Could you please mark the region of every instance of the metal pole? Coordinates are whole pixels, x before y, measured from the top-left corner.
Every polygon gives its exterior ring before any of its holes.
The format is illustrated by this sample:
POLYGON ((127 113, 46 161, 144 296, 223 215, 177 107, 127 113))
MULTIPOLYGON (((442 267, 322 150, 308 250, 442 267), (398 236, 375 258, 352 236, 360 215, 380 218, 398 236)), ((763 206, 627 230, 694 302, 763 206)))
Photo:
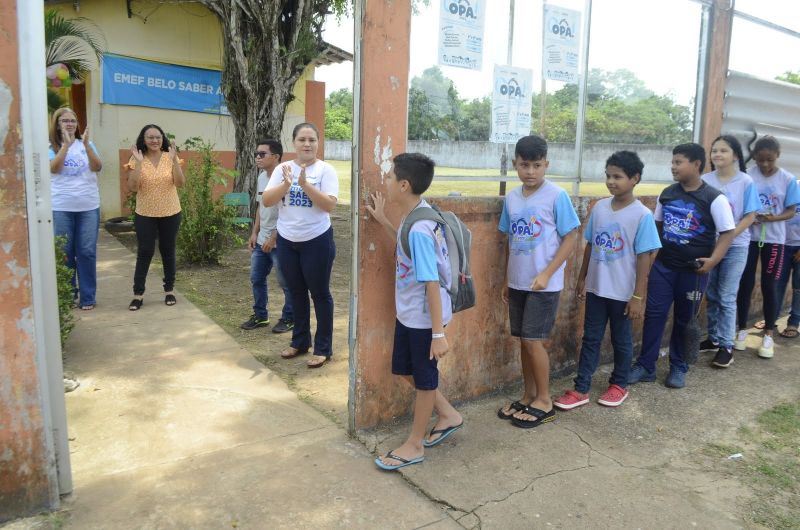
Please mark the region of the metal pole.
MULTIPOLYGON (((514 23, 515 0, 510 0, 509 9, 509 23, 507 47, 507 64, 512 67, 513 55, 514 23)), ((507 176, 509 149, 509 144, 504 143, 501 158, 501 162, 500 173, 502 177, 507 176)), ((499 195, 504 196, 506 192, 506 182, 504 180, 500 182, 499 189, 499 195)))
POLYGON ((61 496, 73 490, 69 452, 59 323, 49 169, 46 140, 48 136, 46 87, 41 75, 45 68, 44 30, 42 24, 44 13, 43 3, 17 1, 18 25, 20 46, 20 108, 22 131, 25 183, 27 202, 29 242, 37 364, 47 453, 51 463, 50 474, 51 508, 58 508, 61 496))
POLYGON ((540 128, 539 132, 542 137, 545 137, 545 132, 546 96, 545 55, 545 42, 546 20, 544 20, 545 6, 547 4, 547 0, 543 0, 542 5, 542 14, 543 18, 542 31, 541 77, 540 100, 540 128))
POLYGON ((579 86, 579 102, 576 131, 576 136, 575 155, 577 159, 576 164, 576 179, 573 185, 573 195, 579 195, 580 185, 582 174, 582 169, 583 147, 585 132, 585 117, 586 95, 589 71, 589 52, 592 0, 585 0, 584 18, 583 25, 582 60, 582 67, 583 73, 580 79, 579 86))
POLYGON ((704 103, 706 99, 706 85, 705 80, 708 68, 708 64, 710 59, 710 43, 712 27, 710 19, 710 7, 704 4, 702 7, 700 37, 698 55, 698 61, 696 87, 696 91, 694 107, 693 141, 697 143, 701 143, 702 127, 704 116, 704 103))
MULTIPOLYGON (((351 434, 355 433, 356 403, 357 348, 358 342, 357 330, 358 320, 359 258, 360 220, 359 216, 361 200, 359 193, 360 189, 361 157, 360 135, 361 129, 361 82, 363 71, 363 56, 362 52, 364 15, 366 0, 354 0, 354 41, 353 124, 351 166, 351 267, 350 292, 349 319, 349 374, 348 397, 348 430, 351 434)), ((364 200, 368 199, 365 192, 364 200)))

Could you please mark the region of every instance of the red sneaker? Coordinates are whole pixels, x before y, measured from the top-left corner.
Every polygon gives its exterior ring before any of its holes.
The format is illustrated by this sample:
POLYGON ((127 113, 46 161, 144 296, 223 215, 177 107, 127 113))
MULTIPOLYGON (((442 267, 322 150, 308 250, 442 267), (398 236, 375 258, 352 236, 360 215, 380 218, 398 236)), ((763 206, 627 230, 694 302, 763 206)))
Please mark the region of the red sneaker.
POLYGON ((563 395, 554 400, 553 404, 556 407, 563 410, 570 410, 585 404, 589 402, 588 394, 583 394, 573 390, 566 390, 563 395))
POLYGON ((622 404, 622 403, 628 396, 628 391, 616 384, 611 384, 606 391, 602 394, 598 400, 599 404, 610 407, 616 407, 622 404))

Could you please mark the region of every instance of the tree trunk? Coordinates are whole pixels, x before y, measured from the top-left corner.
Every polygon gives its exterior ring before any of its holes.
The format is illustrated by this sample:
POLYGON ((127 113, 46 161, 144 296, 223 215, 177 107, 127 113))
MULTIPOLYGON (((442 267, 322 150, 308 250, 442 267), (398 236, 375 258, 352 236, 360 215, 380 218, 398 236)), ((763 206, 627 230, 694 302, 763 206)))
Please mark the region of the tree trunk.
MULTIPOLYGON (((258 173, 253 154, 259 140, 270 138, 280 140, 286 107, 293 98, 293 88, 304 70, 322 49, 321 28, 329 8, 333 7, 338 13, 344 8, 344 0, 199 0, 219 18, 223 39, 222 91, 234 125, 237 175, 234 181, 234 191, 247 192, 254 198, 258 173)), ((257 203, 251 202, 250 217, 256 215, 257 203)))

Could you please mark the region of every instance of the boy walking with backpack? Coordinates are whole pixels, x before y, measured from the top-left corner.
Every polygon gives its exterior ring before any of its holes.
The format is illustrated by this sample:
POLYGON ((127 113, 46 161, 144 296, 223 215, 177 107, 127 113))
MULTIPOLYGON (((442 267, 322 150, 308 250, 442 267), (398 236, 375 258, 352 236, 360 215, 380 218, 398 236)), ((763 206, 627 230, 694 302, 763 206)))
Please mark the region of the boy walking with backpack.
POLYGON ((687 342, 687 325, 693 317, 695 308, 700 302, 708 282, 708 274, 725 255, 733 239, 735 224, 730 204, 724 195, 701 179, 701 172, 705 164, 705 149, 695 142, 676 146, 673 150, 672 173, 676 183, 666 188, 659 195, 654 216, 661 239, 662 246, 652 267, 648 281, 647 300, 641 350, 638 360, 631 369, 628 380, 629 384, 655 381, 657 361, 662 337, 670 307, 674 304, 672 333, 669 348, 670 371, 664 385, 671 388, 683 388, 689 368, 687 342))
POLYGON ((606 185, 612 197, 600 200, 593 207, 584 235, 587 242, 576 288, 577 298, 586 300, 583 338, 574 390, 568 390, 553 402, 556 407, 563 410, 569 410, 588 403, 592 377, 599 362, 601 342, 605 333, 606 323, 610 322, 611 336, 614 352, 614 367, 607 390, 598 399, 599 404, 611 407, 619 406, 628 396, 627 386, 633 351, 632 321, 642 317, 644 295, 653 254, 661 245, 652 212, 633 195, 634 188, 640 181, 644 165, 634 151, 618 151, 606 161, 606 185))
POLYGON ((534 135, 524 137, 517 142, 513 164, 523 185, 506 195, 498 229, 508 235, 508 260, 505 285, 502 295, 503 301, 508 304, 511 335, 520 339, 524 386, 522 398, 500 409, 497 415, 502 419, 508 419, 519 428, 532 428, 556 418, 549 390, 550 363, 548 353, 543 344, 550 334, 555 321, 560 293, 563 288, 565 262, 574 249, 580 223, 567 193, 561 188, 545 179, 545 172, 549 164, 547 160, 547 143, 540 137, 534 135))
MULTIPOLYGON (((377 467, 386 470, 394 470, 424 461, 424 449, 438 445, 463 426, 463 419, 438 389, 438 360, 449 352, 445 329, 452 316, 451 300, 449 290, 453 280, 443 225, 425 218, 413 223, 408 230, 408 244, 411 252, 406 252, 398 239, 398 230, 384 214, 386 200, 380 192, 372 194, 373 204, 365 207, 396 242, 396 260, 395 297, 397 315, 392 358, 392 373, 401 376, 417 390, 411 432, 404 444, 375 460, 377 467), (427 425, 434 409, 439 417, 431 432, 426 436, 427 425)), ((397 207, 405 220, 416 209, 431 208, 422 196, 432 181, 435 163, 427 156, 417 153, 403 153, 394 158, 394 166, 387 176, 385 182, 388 200, 397 207)))

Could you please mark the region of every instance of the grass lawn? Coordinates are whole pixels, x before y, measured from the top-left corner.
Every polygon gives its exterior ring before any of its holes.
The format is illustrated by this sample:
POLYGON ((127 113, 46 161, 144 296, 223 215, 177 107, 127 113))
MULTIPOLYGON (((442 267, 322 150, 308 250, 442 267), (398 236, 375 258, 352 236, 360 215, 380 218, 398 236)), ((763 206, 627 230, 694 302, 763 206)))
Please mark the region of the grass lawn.
MULTIPOLYGON (((439 181, 435 178, 427 194, 431 196, 445 196, 452 192, 456 192, 464 196, 495 196, 499 194, 499 182, 493 181, 482 182, 478 181, 439 181)), ((342 203, 349 204, 350 196, 345 190, 349 190, 351 186, 351 161, 344 161, 330 160, 328 161, 338 172, 341 193, 340 198, 342 203)), ((435 172, 436 176, 483 176, 498 175, 500 170, 490 169, 470 169, 443 167, 437 167, 435 172)), ((580 183, 580 196, 609 196, 605 184, 600 182, 580 183)), ((641 196, 656 195, 665 188, 667 184, 642 184, 636 187, 636 193, 641 196)), ((570 193, 572 189, 572 182, 555 182, 570 193)), ((519 183, 507 182, 507 190, 513 189, 519 183)))

